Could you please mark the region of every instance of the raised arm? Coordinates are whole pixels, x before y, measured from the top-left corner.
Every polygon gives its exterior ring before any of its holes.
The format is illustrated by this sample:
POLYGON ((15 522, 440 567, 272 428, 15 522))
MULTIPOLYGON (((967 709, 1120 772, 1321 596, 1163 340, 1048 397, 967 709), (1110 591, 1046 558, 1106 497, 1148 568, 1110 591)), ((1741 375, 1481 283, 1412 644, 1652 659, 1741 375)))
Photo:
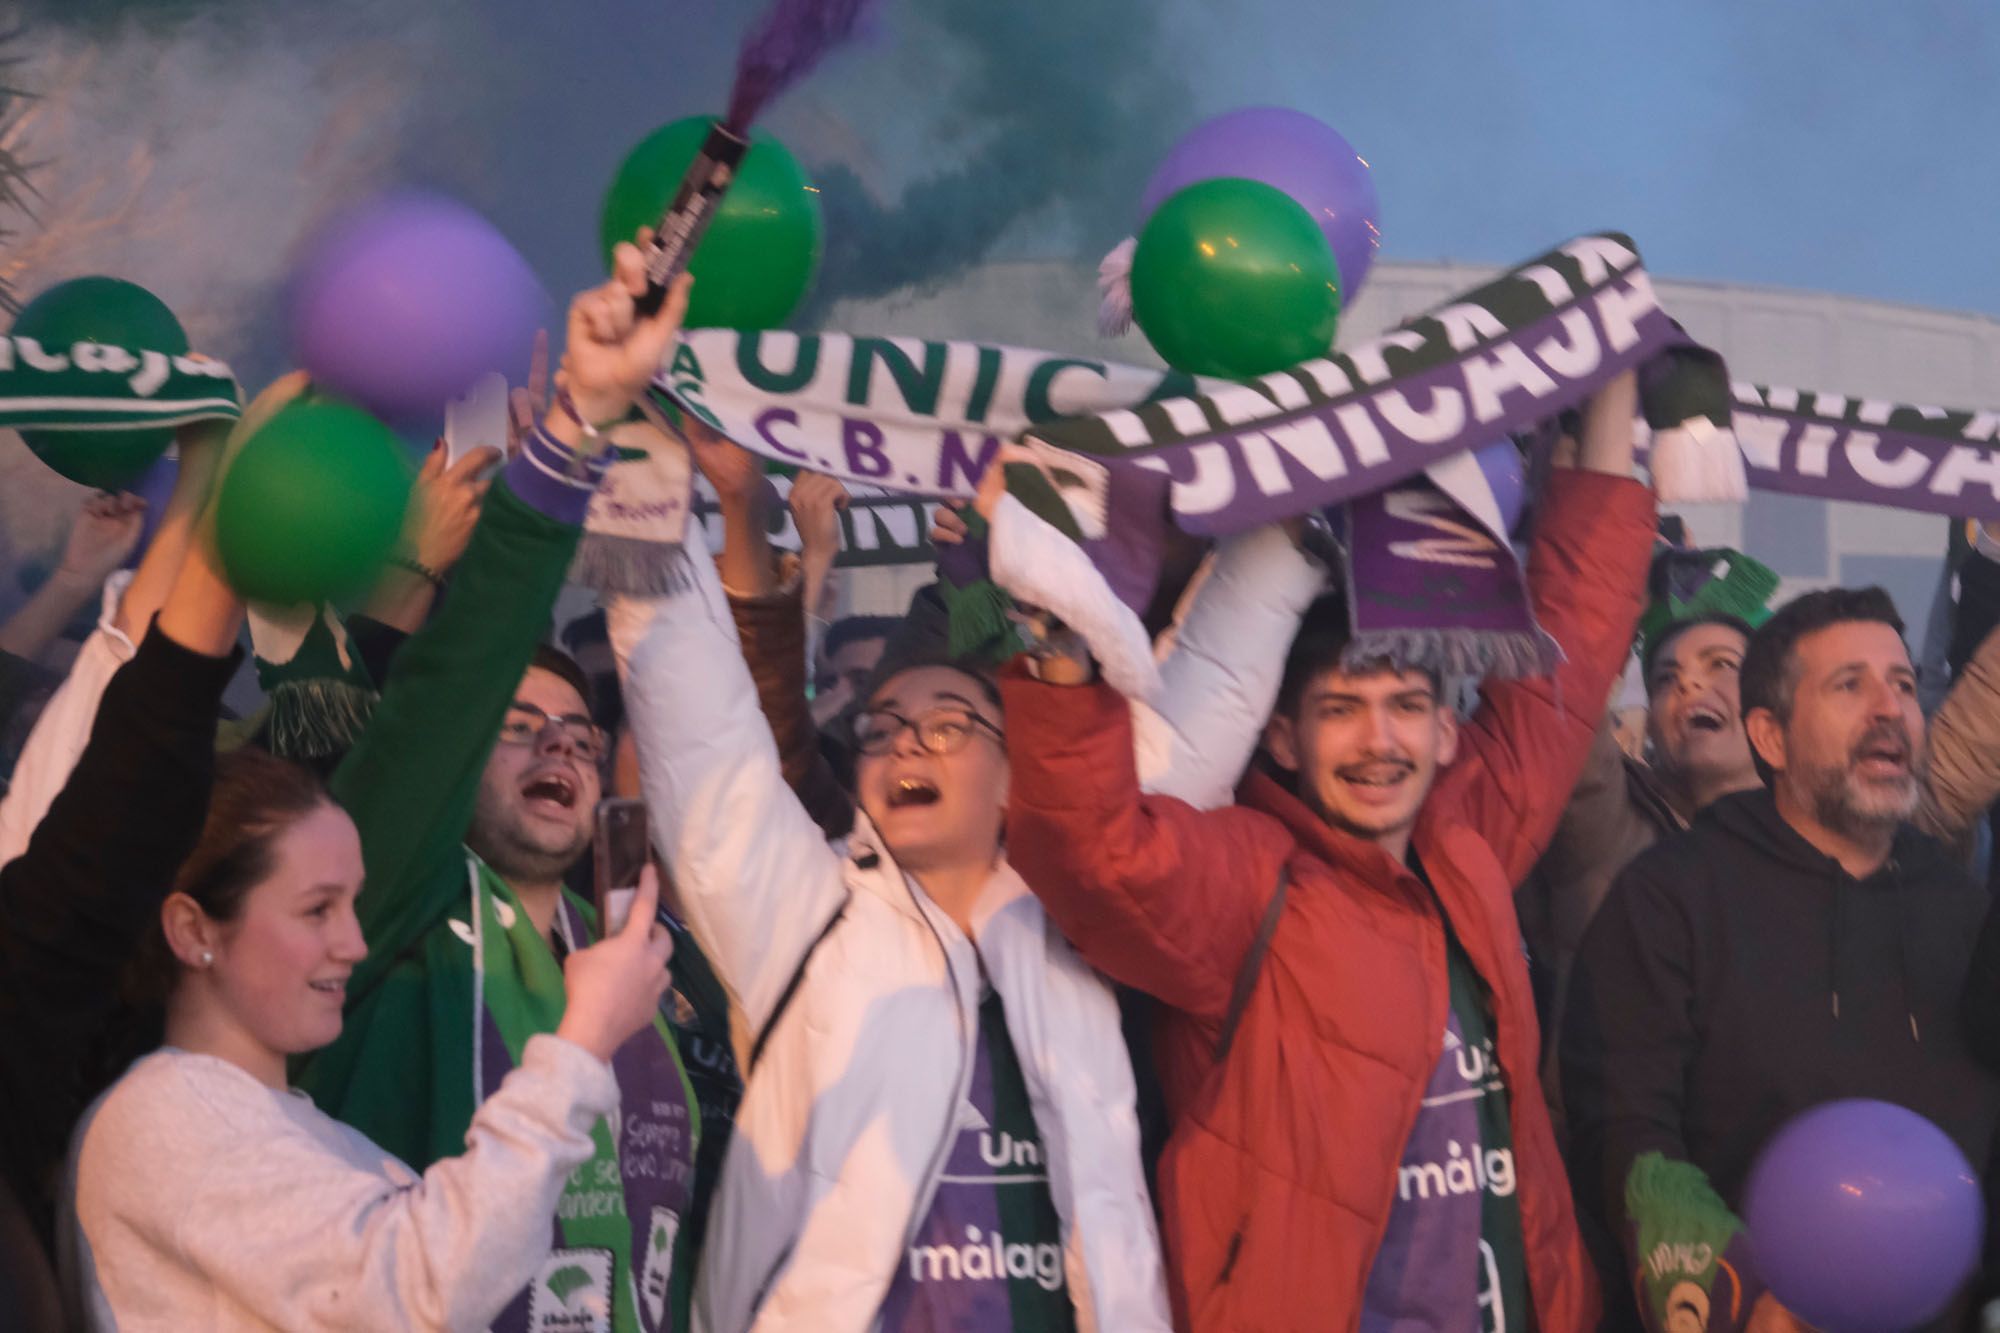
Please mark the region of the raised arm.
POLYGON ((608 607, 607 620, 629 718, 639 750, 641 779, 656 849, 665 859, 690 926, 727 991, 747 1034, 760 1032, 813 942, 846 900, 842 861, 787 784, 698 525, 689 525, 686 542, 692 585, 663 599, 618 598, 608 607))
POLYGON ((441 871, 460 851, 484 767, 510 700, 544 631, 574 553, 588 504, 606 465, 599 436, 585 436, 584 422, 609 422, 627 412, 674 337, 686 302, 685 283, 655 316, 637 319, 632 302, 645 283, 636 247, 620 246, 619 272, 608 284, 577 297, 571 307, 563 370, 570 395, 527 437, 488 496, 448 598, 426 627, 401 648, 368 727, 330 779, 330 789, 361 832, 367 880, 356 906, 371 950, 349 983, 350 1004, 370 991, 402 952, 462 893, 459 879, 441 871))
POLYGON ((136 570, 129 577, 113 574, 103 596, 104 609, 97 629, 88 637, 63 682, 48 701, 29 736, 0 809, 0 865, 20 855, 79 760, 109 680, 134 654, 134 643, 143 636, 182 573, 220 469, 229 438, 243 439, 302 388, 304 377, 289 374, 265 388, 232 431, 230 422, 204 421, 181 428, 177 435, 180 463, 172 493, 136 570))
POLYGON ((0 625, 0 650, 22 658, 38 658, 58 637, 79 611, 100 595, 105 582, 124 562, 137 543, 143 524, 145 501, 136 495, 99 493, 88 498, 74 519, 56 569, 28 601, 0 625))
POLYGON ((207 421, 190 424, 176 432, 179 462, 175 485, 151 541, 117 610, 116 627, 129 636, 141 635, 165 601, 194 542, 201 518, 220 474, 228 447, 239 445, 309 386, 304 372, 291 372, 271 382, 245 409, 239 422, 207 421))
MULTIPOLYGON (((1005 492, 1001 470, 1017 457, 1010 446, 990 466, 976 503, 989 526, 992 578, 1022 602, 1056 613, 1061 621, 1033 658, 1019 658, 1002 676, 1010 770, 1006 853, 1069 940, 1100 971, 1193 1015, 1219 1020, 1292 842, 1277 822, 1239 807, 1206 812, 1170 797, 1142 796, 1134 733, 1135 695, 1158 699, 1163 691, 1143 627, 1079 549, 1005 492)), ((1276 648, 1280 664, 1291 634, 1287 628, 1276 648)))
POLYGON ((749 597, 726 587, 728 605, 759 699, 760 707, 776 742, 785 780, 827 839, 844 838, 853 828, 855 806, 821 749, 820 736, 806 693, 807 634, 801 577, 795 575, 773 592, 749 597))
POLYGON ((87 637, 71 665, 34 720, 0 804, 0 866, 24 853, 31 837, 76 767, 89 737, 107 687, 116 672, 134 657, 135 644, 114 622, 115 608, 129 586, 128 577, 114 574, 103 592, 104 611, 95 630, 87 637))
POLYGON ((1066 936, 1095 968, 1193 1015, 1219 1020, 1292 841, 1275 821, 1239 807, 1203 812, 1170 797, 1142 797, 1135 765, 1130 707, 1108 684, 1062 685, 1036 681, 1019 661, 1002 676, 1011 777, 1007 825, 1008 856, 1066 936))
POLYGON ((807 663, 806 607, 801 574, 781 578, 779 558, 768 537, 773 493, 755 456, 690 415, 684 419, 684 431, 697 466, 717 492, 725 541, 717 564, 722 588, 764 716, 778 748, 784 778, 828 839, 844 837, 852 829, 854 806, 821 751, 819 731, 806 693, 807 663))
POLYGON ((802 605, 818 632, 808 635, 808 651, 815 650, 827 623, 820 619, 837 590, 831 581, 841 544, 840 513, 847 508, 849 497, 845 485, 833 476, 815 472, 798 473, 786 498, 799 536, 799 563, 802 605))
POLYGON ((1288 651, 1302 616, 1325 583, 1324 567, 1303 553, 1282 525, 1271 524, 1223 540, 1177 631, 1172 649, 1159 666, 1163 688, 1151 706, 1134 702, 1134 727, 1139 740, 1139 776, 1144 791, 1181 798, 1200 809, 1229 805, 1275 703, 1288 651))
POLYGON ((9 1126, 3 1149, 8 1181, 28 1199, 38 1195, 51 1165, 60 1161, 73 1122, 95 1090, 86 1081, 81 1062, 120 1003, 119 978, 201 830, 212 785, 215 729, 222 693, 241 657, 235 645, 244 609, 219 574, 211 539, 204 537, 188 549, 154 622, 131 661, 109 679, 79 757, 19 856, 0 869, 0 1021, 11 1035, 0 1070, 0 1108, 9 1126))
POLYGON ((1947 659, 1954 678, 1961 673, 1978 647, 2000 622, 2000 520, 1981 525, 1971 550, 1957 571, 1957 594, 1947 659))
POLYGON ((480 514, 482 501, 490 485, 489 471, 502 460, 500 450, 489 445, 474 448, 447 467, 442 439, 427 456, 414 485, 399 556, 379 577, 364 606, 366 617, 409 635, 423 626, 446 577, 464 553, 480 514))
POLYGON ((1588 406, 1579 467, 1556 469, 1547 485, 1526 571, 1535 616, 1561 648, 1562 660, 1552 677, 1493 682, 1482 689, 1482 705, 1461 729, 1460 758, 1440 779, 1499 858, 1509 885, 1525 877, 1551 837, 1588 756, 1611 690, 1626 663, 1640 611, 1656 525, 1653 493, 1630 476, 1635 397, 1629 373, 1612 383, 1588 406))
POLYGON ((352 998, 366 994, 396 958, 448 906, 437 895, 463 896, 462 877, 439 873, 442 865, 459 856, 486 761, 513 693, 545 628, 572 557, 598 466, 573 481, 563 477, 570 456, 543 432, 536 433, 491 492, 451 593, 429 624, 402 646, 368 725, 330 779, 332 794, 355 821, 362 840, 367 884, 356 904, 371 951, 349 985, 352 998))

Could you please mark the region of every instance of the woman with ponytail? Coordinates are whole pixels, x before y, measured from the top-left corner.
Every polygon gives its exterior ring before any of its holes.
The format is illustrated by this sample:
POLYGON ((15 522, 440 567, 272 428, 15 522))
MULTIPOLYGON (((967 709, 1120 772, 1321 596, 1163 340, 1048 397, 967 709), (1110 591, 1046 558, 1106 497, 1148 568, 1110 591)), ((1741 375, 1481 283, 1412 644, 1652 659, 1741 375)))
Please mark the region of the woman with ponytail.
POLYGON ((567 1176, 593 1154, 592 1127, 618 1104, 609 1056, 652 1018, 667 984, 668 938, 655 921, 656 884, 649 872, 626 930, 565 960, 567 1009, 555 1033, 531 1037, 522 1060, 472 1118, 466 1152, 418 1174, 287 1086, 287 1061, 339 1036, 347 976, 367 952, 353 906, 362 885, 362 853, 355 826, 308 770, 250 749, 222 758, 201 839, 175 879, 141 959, 141 997, 163 1003, 165 1044, 133 1065, 83 1121, 76 1140, 72 1263, 89 1327, 100 1329, 484 1328, 536 1272, 550 1248, 550 1220, 567 1176))

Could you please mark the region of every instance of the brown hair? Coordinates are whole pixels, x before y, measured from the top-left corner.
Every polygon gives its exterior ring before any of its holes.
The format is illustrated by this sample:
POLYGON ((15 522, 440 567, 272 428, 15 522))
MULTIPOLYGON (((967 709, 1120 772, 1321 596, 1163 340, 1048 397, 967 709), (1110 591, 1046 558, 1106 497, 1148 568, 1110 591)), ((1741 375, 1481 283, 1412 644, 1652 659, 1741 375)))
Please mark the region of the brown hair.
MULTIPOLYGON (((174 877, 170 890, 190 896, 212 920, 227 921, 236 917, 250 891, 272 873, 275 840, 300 819, 333 801, 320 779, 304 767, 248 746, 219 757, 207 813, 197 844, 174 877)), ((133 999, 162 1003, 171 989, 178 967, 156 915, 135 964, 133 999)))
POLYGON ((973 682, 984 699, 998 712, 1004 712, 1002 696, 992 668, 976 659, 939 654, 919 654, 897 659, 886 671, 878 667, 861 702, 864 711, 888 685, 904 674, 923 669, 945 669, 965 677, 973 682))
MULTIPOLYGON (((1273 713, 1297 719, 1307 688, 1324 673, 1331 671, 1368 675, 1379 670, 1400 671, 1406 668, 1389 658, 1357 660, 1351 650, 1353 637, 1346 595, 1337 592, 1321 595, 1306 610, 1287 653, 1273 713)), ((1445 687, 1441 673, 1428 667, 1410 667, 1425 675, 1441 702, 1445 687)))
POLYGON ((595 715, 595 688, 591 679, 573 657, 562 649, 551 644, 543 643, 535 645, 528 669, 540 669, 556 676, 572 687, 584 704, 586 711, 595 715))

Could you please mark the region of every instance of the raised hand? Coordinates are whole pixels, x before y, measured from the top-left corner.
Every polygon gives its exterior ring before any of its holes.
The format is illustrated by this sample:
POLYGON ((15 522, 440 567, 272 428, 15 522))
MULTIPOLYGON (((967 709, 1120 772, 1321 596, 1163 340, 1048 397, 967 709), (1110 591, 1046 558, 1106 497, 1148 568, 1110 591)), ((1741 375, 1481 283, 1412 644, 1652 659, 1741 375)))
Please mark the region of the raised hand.
POLYGON ((88 498, 72 525, 55 575, 95 589, 131 555, 142 530, 146 501, 137 495, 100 493, 88 498))
POLYGON ((1639 408, 1636 371, 1628 369, 1608 382, 1583 405, 1581 435, 1576 463, 1580 469, 1627 477, 1632 476, 1635 451, 1635 421, 1639 408))
POLYGON ((223 641, 240 612, 214 572, 216 557, 212 549, 213 495, 228 460, 277 412, 311 387, 305 371, 294 371, 275 379, 247 405, 238 421, 211 419, 189 423, 175 431, 180 463, 172 495, 119 607, 115 622, 121 631, 136 639, 162 610, 176 584, 201 585, 198 592, 186 592, 172 620, 183 636, 176 639, 185 646, 223 641), (200 624, 188 623, 181 618, 190 606, 200 609, 200 624))
POLYGON ((801 471, 796 477, 787 500, 800 536, 802 560, 809 564, 822 558, 829 568, 838 554, 840 542, 839 513, 848 506, 849 495, 845 486, 836 479, 821 473, 801 471))
POLYGON ((642 872, 630 913, 622 929, 596 944, 570 954, 564 962, 565 1012, 555 1034, 580 1046, 607 1062, 623 1043, 644 1028, 659 1011, 661 1000, 672 980, 667 965, 672 953, 672 938, 657 920, 659 882, 657 869, 648 865, 642 872))
MULTIPOLYGON (((1038 676, 1048 683, 1070 685, 1086 683, 1095 677, 1095 669, 1088 646, 1081 637, 1049 612, 1017 598, 1009 618, 1021 626, 1028 640, 1038 676)), ((1032 465, 1046 475, 1046 464, 1032 451, 1014 443, 1003 444, 983 474, 972 507, 991 524, 1006 491, 1005 467, 1017 463, 1032 465)))
MULTIPOLYGON (((693 281, 686 274, 677 280, 660 309, 650 316, 640 316, 635 301, 647 291, 644 259, 637 246, 622 242, 614 252, 614 275, 607 283, 578 295, 570 305, 565 346, 558 381, 585 424, 606 425, 622 417, 659 369, 666 352, 678 334, 693 281)), ((547 422, 558 438, 574 445, 582 439, 582 428, 559 409, 547 422)))
POLYGON ((717 561, 724 588, 735 594, 756 597, 772 594, 777 588, 776 567, 766 520, 775 497, 758 458, 690 413, 681 412, 680 428, 696 467, 717 492, 725 537, 717 561))
POLYGON ((716 491, 723 508, 754 507, 760 504, 768 492, 762 465, 757 456, 712 428, 693 414, 683 411, 681 415, 681 432, 688 445, 696 467, 716 491))
POLYGON ((849 496, 843 483, 821 473, 800 472, 795 479, 788 500, 801 540, 800 559, 803 605, 811 616, 831 614, 826 604, 831 575, 841 546, 839 513, 847 507, 849 496))
POLYGON ((1015 443, 1003 443, 982 475, 973 504, 978 513, 990 523, 1007 491, 1005 470, 1008 464, 1026 464, 1046 472, 1042 459, 1029 449, 1015 443))
POLYGON ((244 409, 239 421, 232 423, 215 421, 196 423, 178 437, 183 456, 192 444, 199 443, 204 436, 211 438, 219 434, 233 451, 286 406, 307 393, 312 387, 310 378, 304 370, 294 370, 278 377, 257 394, 244 409))
POLYGON ((933 545, 958 545, 965 541, 969 530, 959 507, 941 505, 934 513, 929 538, 933 545))
POLYGON ((125 561, 139 537, 145 503, 136 496, 99 493, 88 499, 71 527, 58 568, 32 596, 12 614, 0 620, 0 650, 20 658, 36 659, 54 643, 79 610, 89 605, 107 577, 125 561))
POLYGON ((500 458, 500 450, 490 446, 476 447, 447 468, 441 444, 430 452, 416 480, 404 532, 404 546, 414 561, 440 576, 448 571, 462 554, 476 525, 490 479, 481 478, 500 458))

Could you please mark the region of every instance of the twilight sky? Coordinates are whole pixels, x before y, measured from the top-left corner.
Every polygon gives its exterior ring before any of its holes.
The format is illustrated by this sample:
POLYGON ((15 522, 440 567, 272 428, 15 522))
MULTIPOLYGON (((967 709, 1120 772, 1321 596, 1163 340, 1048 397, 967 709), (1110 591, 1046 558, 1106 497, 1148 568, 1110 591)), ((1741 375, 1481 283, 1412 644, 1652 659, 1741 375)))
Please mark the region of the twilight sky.
MULTIPOLYGON (((1450 0, 887 0, 867 41, 777 108, 768 122, 826 185, 830 242, 823 297, 943 277, 987 255, 1096 257, 1126 232, 1143 178, 1176 136, 1208 114, 1252 102, 1285 102, 1341 129, 1378 171, 1387 259, 1513 262, 1575 232, 1610 226, 1633 234, 1657 274, 1815 289, 2000 315, 2000 270, 1992 241, 2000 213, 2000 9, 1986 0, 1853 4, 1843 0, 1680 0, 1670 5, 1450 0)), ((26 156, 45 158, 46 233, 15 255, 28 290, 80 271, 115 271, 155 286, 213 344, 254 366, 270 352, 274 299, 303 235, 330 210, 391 182, 445 187, 490 213, 559 295, 595 278, 597 203, 624 149, 659 122, 721 107, 736 37, 757 6, 745 0, 21 0, 30 18, 14 80, 46 96, 22 136, 26 156)))

